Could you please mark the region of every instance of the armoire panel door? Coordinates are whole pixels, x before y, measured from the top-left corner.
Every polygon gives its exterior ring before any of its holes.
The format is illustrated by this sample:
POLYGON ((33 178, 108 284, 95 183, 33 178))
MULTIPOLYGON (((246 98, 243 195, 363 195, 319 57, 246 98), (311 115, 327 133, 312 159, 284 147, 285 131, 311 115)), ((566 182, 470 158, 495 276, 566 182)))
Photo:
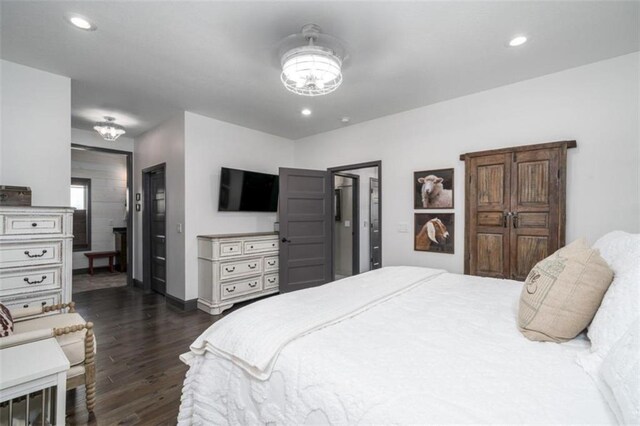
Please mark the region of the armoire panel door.
POLYGON ((511 236, 510 240, 511 250, 510 262, 511 268, 510 279, 524 280, 535 264, 557 250, 560 244, 559 233, 560 216, 559 212, 561 187, 559 162, 562 153, 560 148, 514 152, 511 170, 511 236))
POLYGON ((467 232, 468 255, 465 264, 465 272, 469 274, 503 278, 509 277, 509 239, 508 214, 510 206, 511 189, 510 185, 511 167, 511 154, 498 154, 488 156, 469 158, 467 162, 468 183, 467 200, 468 205, 467 232))

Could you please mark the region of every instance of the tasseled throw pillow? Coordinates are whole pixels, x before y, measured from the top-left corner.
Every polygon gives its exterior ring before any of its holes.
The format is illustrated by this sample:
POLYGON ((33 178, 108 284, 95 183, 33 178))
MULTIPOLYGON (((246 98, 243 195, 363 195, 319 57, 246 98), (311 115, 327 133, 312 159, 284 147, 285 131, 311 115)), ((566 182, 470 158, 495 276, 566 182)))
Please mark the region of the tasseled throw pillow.
POLYGON ((12 334, 14 330, 13 319, 9 310, 7 307, 0 303, 0 337, 6 337, 12 334))
POLYGON ((613 272, 595 249, 590 248, 583 239, 574 242, 536 264, 527 277, 520 298, 518 318, 518 328, 529 340, 562 342, 573 339, 588 326, 595 314, 613 278, 613 272))

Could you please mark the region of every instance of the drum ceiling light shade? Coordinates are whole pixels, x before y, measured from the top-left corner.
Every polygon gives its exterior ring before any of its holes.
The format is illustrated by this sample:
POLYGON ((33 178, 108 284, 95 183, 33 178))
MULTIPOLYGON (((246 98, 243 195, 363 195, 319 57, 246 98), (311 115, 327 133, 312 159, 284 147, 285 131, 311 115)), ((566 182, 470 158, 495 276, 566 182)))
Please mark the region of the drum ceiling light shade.
POLYGON ((320 34, 320 28, 314 24, 307 24, 302 29, 302 33, 288 37, 283 44, 290 44, 294 42, 303 40, 305 44, 301 46, 290 48, 281 55, 281 63, 282 67, 281 80, 286 88, 293 93, 305 96, 315 96, 324 95, 332 92, 338 88, 342 82, 342 66, 344 55, 342 46, 332 37, 320 34), (334 48, 317 45, 318 41, 332 42, 334 48))
POLYGON ((117 138, 126 133, 124 127, 120 125, 115 123, 115 119, 112 117, 104 116, 105 121, 96 123, 93 128, 107 141, 115 141, 117 138))

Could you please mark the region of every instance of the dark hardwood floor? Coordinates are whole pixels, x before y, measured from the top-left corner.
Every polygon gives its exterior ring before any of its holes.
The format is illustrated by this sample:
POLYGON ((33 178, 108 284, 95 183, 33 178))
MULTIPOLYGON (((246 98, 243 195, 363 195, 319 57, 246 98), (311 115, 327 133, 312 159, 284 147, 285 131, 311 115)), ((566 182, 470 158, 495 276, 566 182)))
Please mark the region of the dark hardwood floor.
POLYGON ((180 402, 181 389, 187 368, 177 357, 182 353, 187 352, 190 344, 214 322, 230 312, 247 304, 240 304, 219 316, 211 316, 201 311, 183 312, 165 303, 165 298, 157 294, 145 294, 139 290, 125 287, 91 291, 74 295, 78 312, 88 321, 94 322, 97 342, 97 400, 94 416, 89 417, 85 404, 84 385, 67 393, 67 424, 97 424, 101 425, 124 424, 158 425, 175 424, 180 402))

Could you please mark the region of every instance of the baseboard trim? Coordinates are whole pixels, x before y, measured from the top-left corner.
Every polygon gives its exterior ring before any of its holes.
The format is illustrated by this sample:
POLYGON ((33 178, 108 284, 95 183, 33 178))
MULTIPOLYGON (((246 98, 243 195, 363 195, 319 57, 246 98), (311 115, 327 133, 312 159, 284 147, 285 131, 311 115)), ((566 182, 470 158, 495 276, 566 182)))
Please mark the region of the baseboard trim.
POLYGON ((193 311, 197 309, 197 299, 185 300, 180 299, 174 296, 167 294, 165 294, 166 299, 167 303, 183 311, 193 311))
POLYGON ((133 281, 133 285, 135 288, 144 289, 144 285, 142 281, 139 280, 134 278, 133 281))

